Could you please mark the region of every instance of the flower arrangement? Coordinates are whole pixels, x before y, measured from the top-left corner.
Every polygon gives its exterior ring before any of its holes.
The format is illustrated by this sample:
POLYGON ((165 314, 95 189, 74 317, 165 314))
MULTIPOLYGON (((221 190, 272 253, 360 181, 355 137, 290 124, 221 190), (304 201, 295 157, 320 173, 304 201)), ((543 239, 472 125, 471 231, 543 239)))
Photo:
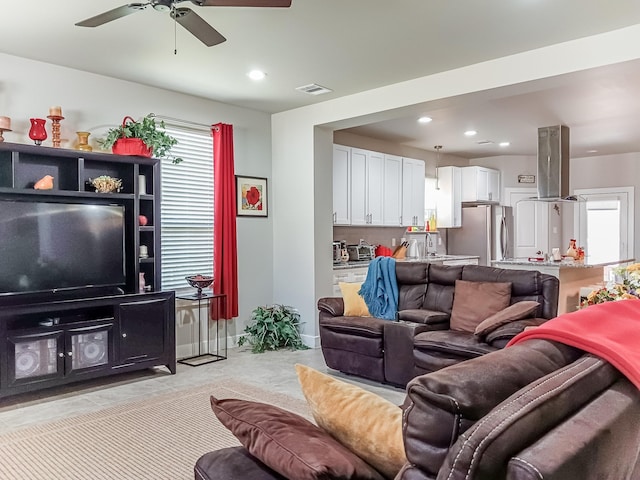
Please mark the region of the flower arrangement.
POLYGON ((635 263, 625 267, 619 267, 614 270, 616 277, 621 279, 619 281, 593 291, 588 295, 586 299, 582 301, 580 307, 583 308, 595 304, 625 299, 636 299, 640 298, 640 263, 635 263))

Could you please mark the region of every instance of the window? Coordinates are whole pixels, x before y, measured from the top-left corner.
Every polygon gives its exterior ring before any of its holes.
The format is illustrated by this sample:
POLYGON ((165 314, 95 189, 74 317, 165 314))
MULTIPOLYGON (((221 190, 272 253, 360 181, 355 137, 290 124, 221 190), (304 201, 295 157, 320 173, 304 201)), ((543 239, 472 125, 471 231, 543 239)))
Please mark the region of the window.
POLYGON ((167 124, 166 132, 178 140, 178 144, 171 150, 173 155, 183 158, 183 162, 176 165, 167 159, 162 159, 161 172, 161 206, 162 290, 172 290, 188 288, 185 276, 197 274, 213 275, 213 153, 212 144, 213 140, 208 130, 187 129, 167 124))

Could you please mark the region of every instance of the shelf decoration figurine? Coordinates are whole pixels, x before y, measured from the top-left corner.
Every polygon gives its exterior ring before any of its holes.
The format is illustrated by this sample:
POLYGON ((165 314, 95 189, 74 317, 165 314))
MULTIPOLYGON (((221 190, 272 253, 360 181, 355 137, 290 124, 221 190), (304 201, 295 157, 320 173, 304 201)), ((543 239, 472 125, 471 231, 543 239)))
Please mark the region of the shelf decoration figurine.
POLYGON ((54 177, 50 175, 46 175, 43 177, 34 184, 34 189, 39 190, 49 190, 53 189, 53 183, 54 177))
POLYGON ((60 121, 64 119, 62 115, 62 111, 60 106, 54 106, 49 108, 49 114, 47 118, 52 119, 52 142, 54 148, 60 148, 60 121))
POLYGON ((29 138, 33 140, 36 145, 41 145, 43 141, 47 139, 47 133, 45 128, 45 124, 46 120, 38 118, 30 118, 31 126, 29 132, 29 138))
POLYGON ((9 117, 5 116, 0 116, 0 143, 4 141, 3 133, 7 131, 11 132, 11 120, 9 117))

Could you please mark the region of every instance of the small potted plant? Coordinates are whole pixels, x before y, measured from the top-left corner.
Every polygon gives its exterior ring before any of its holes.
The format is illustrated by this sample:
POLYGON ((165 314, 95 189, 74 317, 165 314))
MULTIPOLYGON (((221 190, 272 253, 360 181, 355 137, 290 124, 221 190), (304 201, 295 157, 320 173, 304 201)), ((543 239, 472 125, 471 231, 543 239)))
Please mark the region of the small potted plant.
POLYGON ((302 341, 299 330, 300 322, 300 316, 297 310, 291 307, 276 304, 271 306, 258 307, 252 311, 252 317, 253 323, 247 326, 243 332, 247 333, 239 338, 238 345, 241 346, 247 343, 251 345, 253 353, 262 353, 268 350, 277 350, 283 348, 287 348, 291 350, 301 350, 309 348, 302 341))
POLYGON ((173 146, 177 144, 177 140, 164 131, 165 126, 164 121, 156 122, 153 114, 147 114, 141 121, 137 122, 129 116, 125 117, 121 125, 117 127, 109 129, 105 138, 97 140, 103 149, 107 149, 111 148, 113 153, 123 155, 154 156, 158 158, 170 158, 174 164, 180 163, 183 159, 170 155, 170 151, 173 146))

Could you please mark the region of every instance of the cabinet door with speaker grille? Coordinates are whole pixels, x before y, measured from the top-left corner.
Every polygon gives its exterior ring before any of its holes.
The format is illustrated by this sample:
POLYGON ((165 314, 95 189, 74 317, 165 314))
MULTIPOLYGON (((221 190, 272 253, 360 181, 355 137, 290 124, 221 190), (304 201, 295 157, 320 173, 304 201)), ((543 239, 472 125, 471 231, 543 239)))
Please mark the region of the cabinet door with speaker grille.
POLYGON ((13 386, 45 381, 60 378, 64 375, 64 337, 62 331, 49 331, 34 333, 23 333, 8 336, 8 346, 7 353, 9 358, 7 362, 9 386, 13 386))
POLYGON ((100 369, 110 368, 113 361, 113 323, 69 329, 66 334, 66 368, 67 374, 80 375, 100 369))

